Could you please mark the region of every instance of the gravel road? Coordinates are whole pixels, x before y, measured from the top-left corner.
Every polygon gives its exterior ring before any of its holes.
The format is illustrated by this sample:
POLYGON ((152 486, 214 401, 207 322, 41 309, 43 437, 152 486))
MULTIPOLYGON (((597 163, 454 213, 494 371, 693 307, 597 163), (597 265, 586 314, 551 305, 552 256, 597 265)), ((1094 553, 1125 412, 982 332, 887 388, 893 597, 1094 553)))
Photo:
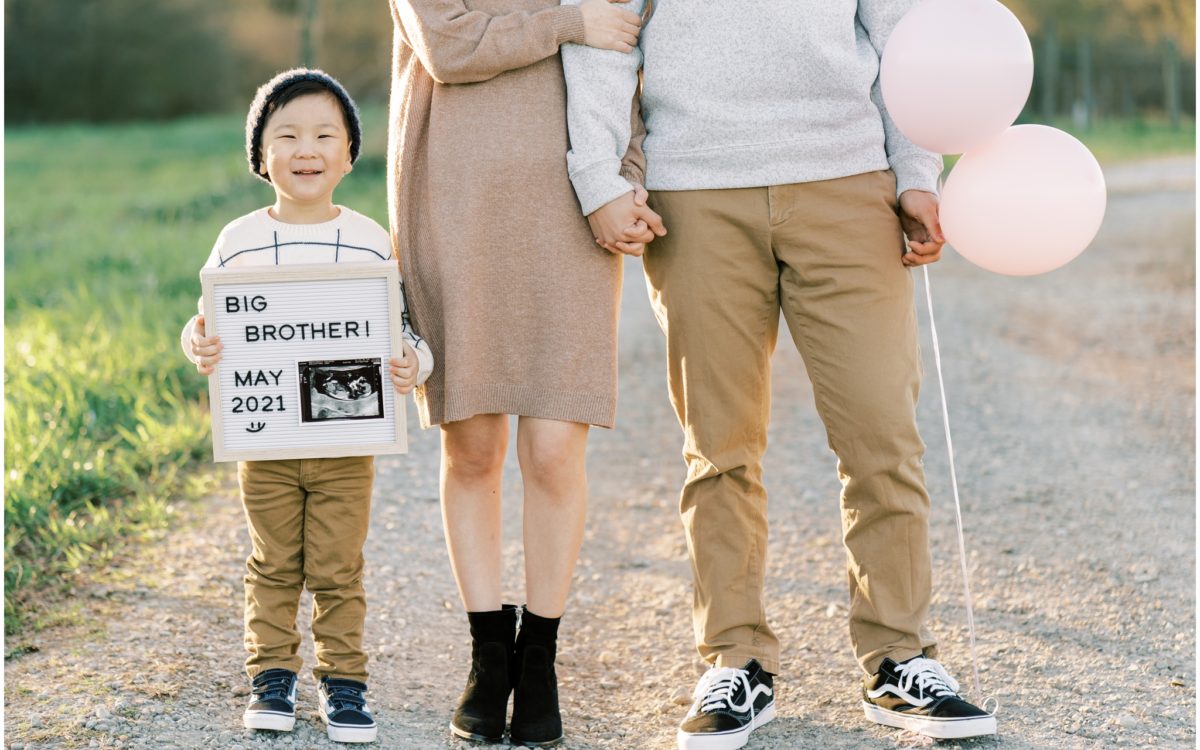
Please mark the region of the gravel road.
MULTIPOLYGON (((1025 749, 1137 747, 1189 748, 1195 746, 1195 162, 1189 157, 1109 168, 1111 194, 1106 222, 1093 248, 1066 268, 1042 277, 1015 279, 988 274, 950 252, 931 272, 964 514, 983 692, 999 700, 999 737, 943 746, 1025 749)), ((8 639, 5 669, 6 748, 329 748, 315 711, 315 685, 306 673, 300 685, 301 720, 292 735, 253 734, 239 727, 247 689, 241 670, 241 569, 248 545, 230 471, 221 470, 221 491, 198 503, 179 506, 171 529, 76 586, 76 596, 57 611, 60 625, 8 639)), ((699 668, 691 643, 689 567, 675 505, 683 471, 678 428, 665 393, 663 344, 647 303, 639 265, 628 262, 622 324, 619 426, 593 433, 590 452, 591 506, 587 535, 562 635, 560 672, 569 750, 669 749, 699 668)), ((755 734, 748 748, 893 748, 904 739, 862 719, 846 626, 846 589, 834 459, 827 449, 802 363, 783 334, 774 359, 774 408, 766 470, 770 501, 769 613, 785 645, 776 721, 755 734)), ((443 547, 437 498, 437 435, 412 425, 410 455, 381 459, 367 555, 372 698, 381 725, 379 748, 462 748, 444 729, 467 669, 469 639, 443 547)), ((923 289, 917 285, 927 375, 920 410, 933 515, 934 629, 941 639, 943 660, 968 690, 972 680, 949 475, 923 289)), ((520 484, 510 455, 505 531, 510 601, 520 601, 520 484)))

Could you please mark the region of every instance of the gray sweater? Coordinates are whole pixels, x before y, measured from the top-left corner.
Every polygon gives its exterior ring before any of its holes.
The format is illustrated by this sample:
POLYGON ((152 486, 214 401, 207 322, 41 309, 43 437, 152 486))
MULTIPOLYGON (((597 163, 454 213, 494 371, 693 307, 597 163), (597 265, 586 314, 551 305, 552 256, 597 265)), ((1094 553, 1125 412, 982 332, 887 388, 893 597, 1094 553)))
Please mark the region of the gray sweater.
MULTIPOLYGON (((577 44, 563 45, 562 56, 568 88, 569 173, 585 215, 630 190, 619 171, 631 134, 628 105, 642 76, 641 107, 647 133, 643 145, 646 161, 645 186, 651 190, 687 190, 768 186, 837 178, 891 167, 896 174, 898 193, 914 188, 936 193, 942 158, 916 146, 901 134, 885 111, 878 81, 880 57, 890 31, 916 0, 658 0, 633 53, 605 51, 577 44)), ((647 0, 634 0, 622 7, 641 13, 647 0)))

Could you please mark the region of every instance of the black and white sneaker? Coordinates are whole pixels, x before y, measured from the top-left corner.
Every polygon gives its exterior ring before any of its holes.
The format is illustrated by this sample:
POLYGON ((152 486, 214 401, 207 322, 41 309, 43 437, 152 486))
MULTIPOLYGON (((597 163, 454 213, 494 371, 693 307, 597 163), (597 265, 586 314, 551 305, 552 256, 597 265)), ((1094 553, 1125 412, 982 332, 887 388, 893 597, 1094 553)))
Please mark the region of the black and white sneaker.
POLYGON ((677 738, 679 750, 735 750, 744 746, 753 730, 766 724, 774 718, 775 710, 772 675, 764 671, 756 660, 750 660, 743 668, 713 667, 702 675, 694 691, 694 703, 679 727, 677 738))
POLYGON ((319 689, 320 718, 326 723, 328 737, 332 740, 345 743, 366 743, 375 741, 377 734, 377 726, 366 703, 364 694, 367 690, 367 684, 358 681, 327 676, 322 678, 319 689))
POLYGON ((877 674, 864 679, 863 708, 867 718, 879 724, 908 730, 937 739, 953 739, 996 734, 996 717, 958 697, 959 685, 936 660, 918 656, 898 664, 890 658, 885 658, 877 674))
POLYGON ((252 681, 250 702, 243 715, 243 723, 246 728, 279 731, 291 731, 295 723, 295 706, 297 694, 297 675, 292 671, 280 668, 266 670, 257 675, 252 681))

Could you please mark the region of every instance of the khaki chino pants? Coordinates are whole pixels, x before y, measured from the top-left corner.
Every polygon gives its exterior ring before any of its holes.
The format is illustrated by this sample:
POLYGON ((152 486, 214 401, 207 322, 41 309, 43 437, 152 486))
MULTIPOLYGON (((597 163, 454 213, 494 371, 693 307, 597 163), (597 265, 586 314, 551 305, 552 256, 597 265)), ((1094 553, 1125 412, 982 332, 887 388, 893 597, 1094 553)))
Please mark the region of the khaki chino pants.
POLYGON ((245 645, 249 655, 245 666, 251 679, 264 670, 282 667, 298 673, 302 662, 298 654, 301 637, 295 623, 302 590, 306 586, 313 596, 312 629, 317 663, 313 673, 317 680, 327 676, 366 681, 368 676, 362 642, 366 603, 362 580, 364 564, 363 547, 367 536, 374 472, 373 457, 360 457, 242 462, 239 466, 239 479, 252 545, 245 578, 245 645))
POLYGON ((931 591, 927 496, 922 467, 923 444, 914 417, 921 373, 911 275, 901 261, 903 243, 892 172, 882 171, 823 181, 748 189, 655 192, 649 205, 662 216, 670 234, 651 244, 643 260, 652 303, 666 337, 671 399, 684 432, 684 456, 688 469, 680 504, 694 576, 694 627, 699 654, 712 664, 739 667, 754 657, 772 674, 780 671, 779 643, 767 620, 763 589, 768 530, 761 461, 766 446, 770 404, 770 364, 781 310, 812 381, 816 406, 837 459, 850 593, 850 635, 856 656, 866 673, 873 673, 886 655, 898 661, 934 650, 934 640, 925 627, 931 591))

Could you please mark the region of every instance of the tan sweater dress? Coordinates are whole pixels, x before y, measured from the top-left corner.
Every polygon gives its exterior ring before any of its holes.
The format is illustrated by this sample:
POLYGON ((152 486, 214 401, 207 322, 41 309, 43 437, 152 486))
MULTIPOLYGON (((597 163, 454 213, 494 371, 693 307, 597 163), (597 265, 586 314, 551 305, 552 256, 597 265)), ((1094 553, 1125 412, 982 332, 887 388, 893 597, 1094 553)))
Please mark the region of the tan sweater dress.
MULTIPOLYGON (((620 259, 596 245, 567 176, 566 91, 557 47, 584 39, 580 8, 544 0, 390 0, 395 27, 389 142, 391 232, 402 267, 413 326, 431 344, 436 364, 432 377, 415 392, 423 428, 487 413, 507 413, 612 427, 615 418, 617 359, 616 339, 621 275, 620 259)), ((643 170, 638 133, 621 172, 639 184, 643 170)))

